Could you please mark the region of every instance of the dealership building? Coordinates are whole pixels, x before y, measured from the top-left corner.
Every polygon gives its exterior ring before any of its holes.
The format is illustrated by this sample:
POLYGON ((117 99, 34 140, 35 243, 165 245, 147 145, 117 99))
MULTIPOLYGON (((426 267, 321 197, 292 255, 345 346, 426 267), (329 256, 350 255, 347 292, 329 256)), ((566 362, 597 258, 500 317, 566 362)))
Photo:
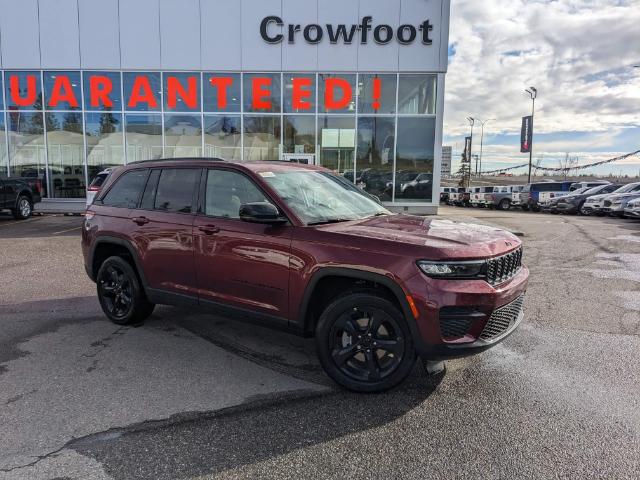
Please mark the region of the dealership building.
POLYGON ((320 165, 333 170, 379 198, 395 210, 424 213, 436 210, 440 183, 445 76, 448 56, 449 0, 0 0, 0 175, 39 178, 45 207, 71 210, 83 204, 87 186, 100 170, 141 160, 168 157, 217 157, 232 161, 284 160, 320 165))

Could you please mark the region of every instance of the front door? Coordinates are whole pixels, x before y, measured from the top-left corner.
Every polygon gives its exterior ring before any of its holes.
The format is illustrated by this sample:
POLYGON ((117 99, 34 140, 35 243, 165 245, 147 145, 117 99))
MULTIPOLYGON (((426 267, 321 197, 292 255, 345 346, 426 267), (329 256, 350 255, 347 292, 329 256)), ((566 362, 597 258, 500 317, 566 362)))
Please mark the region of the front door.
POLYGON ((288 304, 289 270, 292 228, 286 225, 276 226, 246 222, 239 219, 239 210, 242 203, 270 201, 259 187, 247 176, 237 171, 222 168, 207 170, 202 212, 195 217, 194 228, 196 273, 201 302, 229 305, 283 319, 288 318, 288 304))

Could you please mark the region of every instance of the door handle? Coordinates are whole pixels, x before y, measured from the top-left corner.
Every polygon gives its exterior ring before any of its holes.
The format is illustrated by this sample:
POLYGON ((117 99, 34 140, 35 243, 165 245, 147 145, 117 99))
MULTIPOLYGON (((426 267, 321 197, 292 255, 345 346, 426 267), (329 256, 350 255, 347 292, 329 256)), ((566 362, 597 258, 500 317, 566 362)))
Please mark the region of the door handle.
POLYGON ((216 225, 203 225, 198 227, 198 229, 208 235, 215 234, 213 233, 218 233, 220 230, 220 228, 215 226, 216 225))
POLYGON ((142 225, 149 223, 149 219, 145 218, 147 217, 141 216, 143 217, 136 217, 132 218, 132 221, 137 224, 141 226, 142 225))

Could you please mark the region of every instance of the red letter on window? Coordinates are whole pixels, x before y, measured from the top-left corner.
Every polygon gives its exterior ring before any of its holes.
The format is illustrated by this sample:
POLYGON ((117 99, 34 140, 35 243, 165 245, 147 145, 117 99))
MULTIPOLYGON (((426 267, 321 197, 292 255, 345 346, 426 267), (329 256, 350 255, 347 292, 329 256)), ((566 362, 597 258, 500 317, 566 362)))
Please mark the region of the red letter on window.
POLYGON ((27 75, 27 89, 25 97, 20 97, 20 90, 19 77, 13 74, 10 78, 10 85, 11 99, 15 105, 25 107, 32 106, 35 102, 37 93, 36 76, 32 75, 27 75))
POLYGON ((341 109, 347 107, 350 103, 352 99, 352 91, 351 86, 348 81, 340 78, 329 78, 325 80, 325 96, 324 94, 325 107, 327 110, 332 109, 341 109), (335 91, 336 87, 342 90, 342 98, 336 101, 335 91))
POLYGON ((157 101, 152 91, 150 83, 146 76, 137 76, 134 81, 128 105, 131 108, 135 108, 138 104, 143 102, 147 104, 149 108, 157 108, 157 101))
POLYGON ((227 90, 232 84, 234 80, 230 77, 211 77, 209 80, 210 84, 217 89, 217 106, 219 109, 223 109, 227 107, 227 90))
POLYGON ((167 78, 167 107, 174 109, 177 105, 177 96, 180 96, 188 108, 193 109, 197 108, 198 97, 197 78, 194 76, 187 78, 188 90, 185 90, 177 77, 171 76, 167 78))
POLYGON ((67 102, 70 107, 79 107, 78 102, 76 98, 70 81, 68 77, 63 75, 57 75, 54 81, 49 102, 49 107, 56 107, 61 102, 67 102))
POLYGON ((257 77, 252 80, 252 107, 257 110, 260 109, 267 110, 271 109, 272 105, 271 100, 263 100, 266 98, 270 97, 271 93, 270 89, 262 87, 269 87, 271 84, 271 78, 267 77, 257 77))
POLYGON ((89 81, 90 87, 90 107, 100 107, 101 103, 105 107, 112 107, 113 103, 109 96, 112 90, 113 86, 111 79, 105 76, 91 76, 89 81))
POLYGON ((311 90, 302 87, 309 87, 313 84, 311 78, 293 78, 292 83, 293 88, 292 97, 292 107, 297 110, 307 110, 311 109, 312 105, 307 99, 311 97, 311 90))

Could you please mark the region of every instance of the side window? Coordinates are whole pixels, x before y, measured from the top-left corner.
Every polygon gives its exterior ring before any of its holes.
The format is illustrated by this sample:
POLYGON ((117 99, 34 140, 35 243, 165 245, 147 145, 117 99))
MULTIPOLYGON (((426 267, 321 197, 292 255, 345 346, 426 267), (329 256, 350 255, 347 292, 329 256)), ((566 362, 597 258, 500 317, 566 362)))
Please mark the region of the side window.
POLYGON ((130 171, 122 175, 110 189, 102 200, 102 204, 108 206, 124 208, 136 208, 146 181, 148 174, 148 169, 130 171))
POLYGON ((239 214, 240 206, 245 203, 260 202, 267 202, 268 200, 256 185, 249 179, 245 176, 237 172, 225 170, 208 170, 206 186, 205 203, 205 214, 209 216, 232 218, 233 219, 239 219, 239 214))
POLYGON ((168 212, 187 213, 191 213, 192 209, 193 195, 197 188, 198 184, 200 169, 177 169, 166 169, 162 170, 158 183, 155 197, 154 208, 160 210, 168 212))
POLYGON ((161 170, 157 169, 156 170, 152 170, 147 182, 142 199, 140 208, 143 209, 150 210, 154 208, 154 204, 157 190, 159 175, 160 177, 161 170))

